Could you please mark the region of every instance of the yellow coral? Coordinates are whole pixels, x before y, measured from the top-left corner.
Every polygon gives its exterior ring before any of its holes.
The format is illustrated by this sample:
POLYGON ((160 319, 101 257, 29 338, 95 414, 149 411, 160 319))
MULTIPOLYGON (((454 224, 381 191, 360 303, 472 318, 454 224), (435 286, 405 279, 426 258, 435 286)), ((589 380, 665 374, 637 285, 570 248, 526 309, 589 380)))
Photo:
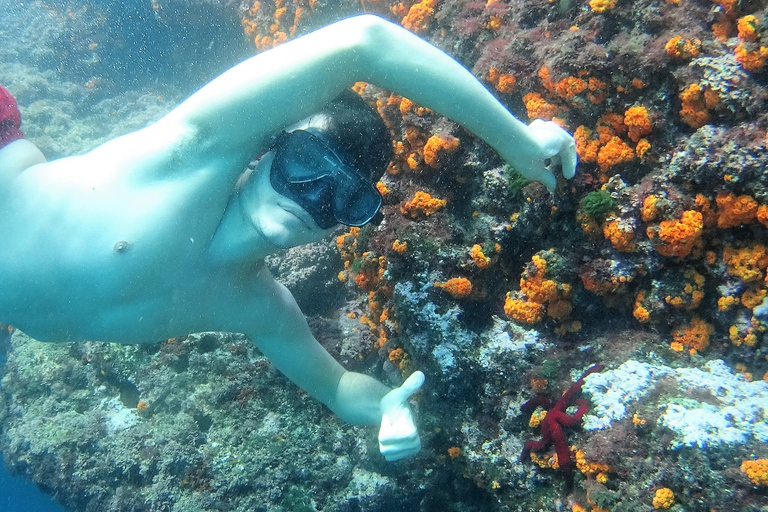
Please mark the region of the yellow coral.
POLYGON ((656 490, 652 503, 653 507, 659 509, 666 509, 670 507, 674 504, 674 494, 672 490, 668 488, 661 488, 656 490))
POLYGON ((590 0, 589 5, 591 10, 598 13, 602 13, 609 10, 615 8, 617 0, 590 0))
POLYGON ((407 251, 407 242, 402 242, 398 239, 397 239, 393 242, 392 247, 394 251, 400 254, 402 254, 407 251))
POLYGON ((682 36, 674 36, 665 44, 665 48, 668 54, 673 57, 683 59, 688 59, 699 56, 702 44, 700 40, 696 38, 690 39, 683 38, 682 36))
POLYGON ((764 271, 768 265, 768 253, 763 245, 754 243, 749 246, 744 248, 736 249, 729 244, 723 249, 723 261, 726 265, 727 272, 731 275, 739 278, 745 282, 752 282, 762 279, 764 275, 764 271))
POLYGON ((739 302, 738 299, 732 296, 723 296, 718 299, 718 309, 722 311, 728 311, 739 302))
POLYGON ((470 256, 478 268, 484 269, 488 267, 491 263, 491 259, 484 254, 482 248, 479 244, 474 244, 470 252, 470 256))
POLYGON ((643 302, 645 298, 645 293, 647 292, 641 290, 636 297, 633 312, 633 316, 639 321, 644 323, 648 321, 650 317, 649 311, 643 306, 643 302))
POLYGON ((595 476, 596 480, 602 483, 607 482, 607 474, 610 470, 610 465, 594 462, 590 462, 586 460, 585 452, 581 449, 577 449, 573 445, 572 451, 575 449, 574 457, 577 468, 584 474, 588 476, 595 476))

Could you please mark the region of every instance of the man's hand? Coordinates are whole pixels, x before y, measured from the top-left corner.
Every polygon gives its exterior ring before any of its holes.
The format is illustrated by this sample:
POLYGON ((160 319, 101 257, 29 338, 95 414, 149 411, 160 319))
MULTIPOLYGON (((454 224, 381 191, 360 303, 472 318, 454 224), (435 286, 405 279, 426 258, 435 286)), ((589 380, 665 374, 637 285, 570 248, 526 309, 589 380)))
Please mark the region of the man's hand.
POLYGON ((560 166, 564 177, 568 180, 575 175, 577 156, 574 138, 556 123, 536 119, 528 127, 529 134, 536 142, 536 147, 526 152, 525 162, 514 167, 527 178, 541 182, 552 192, 556 185, 556 178, 553 170, 560 166))
POLYGON ((421 444, 417 429, 414 423, 413 416, 407 402, 410 396, 418 390, 423 384, 425 377, 421 371, 416 371, 399 387, 392 390, 383 397, 380 402, 380 408, 382 415, 381 425, 379 433, 379 440, 380 450, 387 461, 395 461, 415 454, 421 449, 421 444))

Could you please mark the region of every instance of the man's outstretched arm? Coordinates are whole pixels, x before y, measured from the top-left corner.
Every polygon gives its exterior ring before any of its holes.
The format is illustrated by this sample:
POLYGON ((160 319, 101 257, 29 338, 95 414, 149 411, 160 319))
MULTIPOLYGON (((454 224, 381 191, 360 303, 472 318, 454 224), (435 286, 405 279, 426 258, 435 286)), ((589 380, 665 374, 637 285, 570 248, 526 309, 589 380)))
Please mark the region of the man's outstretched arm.
POLYGON ((279 305, 271 310, 269 316, 270 329, 247 333, 270 362, 293 382, 326 405, 342 419, 352 424, 381 426, 379 436, 381 451, 388 460, 395 460, 417 453, 420 448, 420 441, 407 400, 423 383, 423 374, 417 372, 400 387, 392 389, 369 376, 345 370, 314 338, 301 311, 288 290, 275 282, 271 290, 279 305))
POLYGON ((262 142, 277 131, 315 112, 355 82, 366 81, 401 94, 454 120, 486 141, 506 160, 530 178, 540 180, 550 188, 554 187, 556 177, 544 166, 548 158, 561 159, 565 177, 574 176, 576 162, 575 145, 567 133, 552 123, 538 122, 529 127, 518 120, 463 66, 444 52, 401 27, 376 16, 362 15, 337 22, 253 57, 227 71, 190 97, 161 121, 178 123, 201 134, 201 150, 215 152, 250 151, 254 143, 262 142))

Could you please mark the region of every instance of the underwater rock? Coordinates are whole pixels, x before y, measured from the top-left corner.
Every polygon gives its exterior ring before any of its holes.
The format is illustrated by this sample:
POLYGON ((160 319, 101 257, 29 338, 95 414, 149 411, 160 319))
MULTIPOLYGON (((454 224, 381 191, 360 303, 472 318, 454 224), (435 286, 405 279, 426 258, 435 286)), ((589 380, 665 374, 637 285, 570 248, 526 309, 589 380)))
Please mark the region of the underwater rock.
POLYGON ((591 395, 593 409, 583 418, 586 430, 605 429, 628 416, 628 409, 655 407, 659 410, 658 426, 671 430, 675 435, 669 442, 670 449, 695 446, 702 449, 725 445, 730 446, 752 442, 768 443, 768 426, 763 419, 768 416, 768 382, 759 381, 751 382, 732 372, 722 360, 710 360, 700 368, 675 368, 630 360, 615 369, 591 376, 586 381, 583 389, 591 395))

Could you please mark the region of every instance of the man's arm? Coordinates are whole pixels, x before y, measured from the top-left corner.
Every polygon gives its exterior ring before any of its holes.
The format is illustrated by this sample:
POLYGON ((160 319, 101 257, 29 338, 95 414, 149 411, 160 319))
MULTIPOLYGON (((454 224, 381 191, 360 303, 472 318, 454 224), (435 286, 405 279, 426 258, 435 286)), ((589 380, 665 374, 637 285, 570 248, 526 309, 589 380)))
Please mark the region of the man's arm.
POLYGON ((234 67, 209 83, 160 121, 178 123, 199 132, 203 150, 219 153, 248 150, 282 128, 315 112, 354 82, 366 81, 397 92, 458 122, 494 147, 502 157, 530 178, 542 181, 552 189, 555 176, 544 167, 545 159, 561 157, 565 176, 573 176, 576 162, 573 141, 567 133, 552 123, 529 127, 519 121, 464 67, 444 52, 399 26, 372 15, 363 15, 340 21, 253 57, 234 67))
POLYGON ((423 374, 417 372, 400 387, 393 389, 366 375, 347 371, 319 344, 312 334, 302 313, 289 291, 269 276, 263 276, 271 297, 275 300, 267 309, 268 327, 246 332, 268 359, 293 382, 324 403, 342 419, 352 424, 381 425, 379 436, 381 451, 388 460, 395 460, 417 453, 420 448, 420 441, 407 400, 423 384, 423 374))

